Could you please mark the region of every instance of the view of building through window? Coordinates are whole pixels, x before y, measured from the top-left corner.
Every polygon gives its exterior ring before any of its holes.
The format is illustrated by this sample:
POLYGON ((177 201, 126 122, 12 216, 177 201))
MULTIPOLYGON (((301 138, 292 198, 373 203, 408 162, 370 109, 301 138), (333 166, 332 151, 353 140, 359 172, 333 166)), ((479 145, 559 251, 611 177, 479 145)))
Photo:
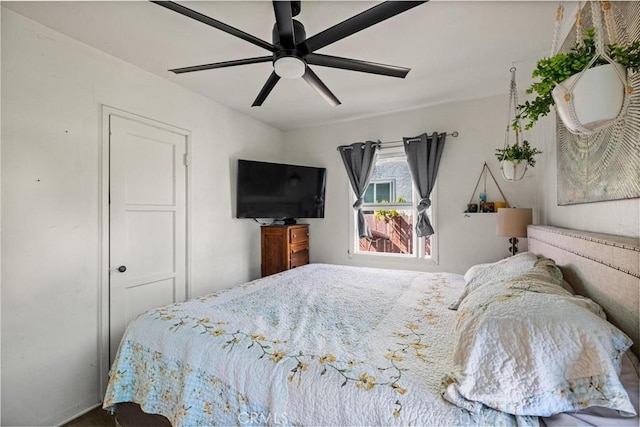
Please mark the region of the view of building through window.
MULTIPOLYGON (((359 251, 367 253, 389 253, 415 255, 414 242, 417 238, 415 234, 414 219, 415 208, 413 194, 413 187, 405 155, 389 157, 382 157, 377 160, 370 183, 365 192, 364 199, 363 212, 372 234, 372 238, 360 238, 359 243, 359 251)), ((424 244, 424 256, 431 256, 430 237, 418 239, 418 244, 424 244)))

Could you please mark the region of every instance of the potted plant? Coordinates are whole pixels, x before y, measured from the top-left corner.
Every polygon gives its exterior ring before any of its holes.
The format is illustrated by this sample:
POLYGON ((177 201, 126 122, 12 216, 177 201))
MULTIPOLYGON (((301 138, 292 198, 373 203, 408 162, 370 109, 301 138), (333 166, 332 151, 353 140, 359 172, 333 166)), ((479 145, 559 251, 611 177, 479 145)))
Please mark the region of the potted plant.
POLYGON ((515 181, 523 178, 529 165, 534 168, 536 162, 534 156, 542 153, 539 149, 531 147, 528 141, 524 140, 521 144, 517 142, 512 145, 507 145, 503 148, 497 149, 495 153, 496 157, 501 163, 501 171, 504 178, 509 181, 515 181))
MULTIPOLYGON (((585 30, 585 36, 582 44, 573 48, 567 53, 559 53, 553 56, 539 60, 532 74, 532 78, 540 78, 527 89, 527 94, 535 94, 535 98, 518 106, 518 113, 513 123, 514 128, 518 129, 518 120, 526 121, 525 129, 530 129, 539 118, 545 116, 550 112, 551 106, 555 105, 558 112, 570 131, 575 131, 565 118, 568 113, 566 102, 573 98, 574 105, 582 95, 578 96, 578 84, 573 89, 573 96, 567 97, 566 89, 571 87, 578 74, 586 68, 597 54, 594 28, 585 30), (556 87, 562 85, 562 90, 556 87)), ((575 107, 576 112, 583 126, 588 127, 616 117, 620 111, 625 89, 614 66, 600 56, 592 64, 582 77, 579 83, 583 90, 589 91, 593 89, 596 84, 587 77, 587 73, 602 74, 608 74, 610 83, 607 95, 603 97, 601 93, 595 95, 596 101, 586 101, 587 107, 575 107), (607 112, 601 113, 586 109, 594 107, 601 107, 608 98, 611 102, 607 112), (597 114, 603 114, 608 117, 597 118, 597 114)), ((605 48, 606 52, 610 58, 618 64, 625 76, 627 69, 636 72, 640 69, 640 39, 628 45, 609 44, 605 48)))

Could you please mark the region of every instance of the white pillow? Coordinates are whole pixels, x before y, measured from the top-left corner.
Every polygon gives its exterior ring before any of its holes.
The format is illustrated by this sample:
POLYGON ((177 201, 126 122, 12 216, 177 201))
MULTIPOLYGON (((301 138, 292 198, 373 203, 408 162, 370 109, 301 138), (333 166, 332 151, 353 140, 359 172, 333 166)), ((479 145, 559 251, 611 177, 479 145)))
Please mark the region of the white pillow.
MULTIPOLYGON (((562 413, 543 419, 544 424, 548 427, 608 426, 623 427, 636 427, 640 425, 640 417, 634 416, 611 409, 594 406, 586 409, 575 412, 562 413)), ((639 413, 640 399, 640 366, 637 358, 629 349, 622 358, 622 365, 619 377, 637 413, 639 413)))
POLYGON ((460 304, 466 297, 469 293, 474 291, 489 283, 500 280, 504 280, 536 270, 542 275, 562 281, 562 273, 553 261, 545 258, 541 259, 536 255, 530 252, 524 252, 495 262, 475 265, 469 268, 464 276, 465 282, 465 289, 457 301, 448 307, 452 310, 457 310, 460 304))
POLYGON ((573 295, 577 294, 576 293, 574 289, 570 283, 563 279, 561 285, 562 287, 573 295))
POLYGON ((552 280, 542 280, 536 276, 524 275, 486 285, 479 292, 471 292, 459 306, 456 330, 457 338, 454 355, 455 372, 444 382, 443 397, 453 403, 475 413, 485 406, 516 415, 545 416, 597 406, 606 407, 632 414, 636 412, 618 377, 621 356, 632 344, 630 339, 614 326, 602 319, 600 306, 586 298, 573 296, 552 280))

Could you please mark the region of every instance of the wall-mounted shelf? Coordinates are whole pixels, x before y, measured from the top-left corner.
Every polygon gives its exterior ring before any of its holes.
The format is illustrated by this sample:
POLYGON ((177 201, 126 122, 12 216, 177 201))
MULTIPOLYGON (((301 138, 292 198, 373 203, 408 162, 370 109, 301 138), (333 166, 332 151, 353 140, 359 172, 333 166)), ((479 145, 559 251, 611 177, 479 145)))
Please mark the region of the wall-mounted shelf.
POLYGON ((462 215, 466 217, 469 216, 488 215, 494 215, 498 213, 496 212, 463 212, 462 215))
MULTIPOLYGON (((497 208, 492 212, 486 212, 480 211, 472 212, 468 212, 468 210, 473 203, 479 184, 484 176, 484 194, 486 194, 486 188, 487 172, 488 172, 497 188, 503 198, 503 203, 507 205, 499 207, 508 207, 510 206, 506 198, 493 174, 489 168, 486 162, 484 162, 482 169, 477 182, 474 189, 464 214, 474 215, 477 214, 486 214, 496 213, 497 208)), ((477 209, 482 209, 484 201, 479 203, 475 203, 477 209)), ((491 210, 493 210, 493 203, 499 203, 495 202, 486 201, 486 196, 483 200, 488 203, 492 206, 491 210)))

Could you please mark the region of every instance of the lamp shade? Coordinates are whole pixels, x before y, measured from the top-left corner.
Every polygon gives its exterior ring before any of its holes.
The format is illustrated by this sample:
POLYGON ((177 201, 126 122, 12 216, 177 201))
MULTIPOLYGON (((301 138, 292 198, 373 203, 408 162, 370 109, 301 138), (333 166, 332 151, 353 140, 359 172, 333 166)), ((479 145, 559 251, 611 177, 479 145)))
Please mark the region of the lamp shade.
POLYGON ((497 212, 497 225, 496 234, 505 237, 527 237, 527 226, 532 224, 532 208, 500 208, 497 212))

